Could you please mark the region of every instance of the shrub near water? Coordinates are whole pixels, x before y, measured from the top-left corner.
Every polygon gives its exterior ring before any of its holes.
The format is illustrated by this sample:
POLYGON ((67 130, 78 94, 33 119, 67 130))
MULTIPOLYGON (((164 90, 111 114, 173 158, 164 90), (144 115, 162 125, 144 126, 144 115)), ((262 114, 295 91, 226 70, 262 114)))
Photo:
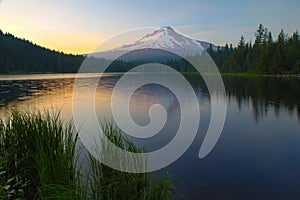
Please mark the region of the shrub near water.
MULTIPOLYGON (((4 119, 0 121, 0 169, 1 173, 0 180, 0 199, 14 199, 18 198, 25 199, 111 199, 170 199, 174 197, 172 190, 171 184, 166 175, 159 179, 155 179, 148 173, 134 174, 117 171, 100 163, 88 153, 87 158, 87 172, 83 176, 76 168, 78 153, 76 147, 78 135, 74 130, 72 122, 64 123, 60 118, 58 112, 42 112, 28 113, 16 111, 12 111, 10 115, 4 119)), ((145 150, 138 148, 130 141, 122 136, 119 130, 110 123, 108 123, 104 126, 104 132, 112 142, 122 148, 135 152, 140 152, 145 150)))

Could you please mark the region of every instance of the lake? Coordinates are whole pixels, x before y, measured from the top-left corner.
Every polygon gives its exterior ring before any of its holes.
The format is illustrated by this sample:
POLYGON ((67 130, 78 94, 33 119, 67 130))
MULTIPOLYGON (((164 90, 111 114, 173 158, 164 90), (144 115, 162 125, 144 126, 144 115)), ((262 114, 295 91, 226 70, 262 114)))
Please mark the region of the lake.
MULTIPOLYGON (((170 174, 179 191, 189 199, 210 199, 214 200, 221 199, 299 199, 300 195, 300 84, 300 79, 292 78, 225 76, 223 78, 227 96, 227 114, 224 127, 218 142, 209 155, 202 159, 198 159, 198 153, 210 121, 211 111, 209 94, 201 78, 196 75, 185 75, 193 87, 199 103, 201 118, 197 135, 191 146, 176 162, 154 173, 159 175, 166 171, 170 174)), ((0 114, 2 118, 11 108, 33 111, 47 109, 59 109, 63 118, 67 120, 72 117, 72 107, 73 89, 75 74, 49 74, 45 75, 0 75, 0 114)), ((174 94, 164 87, 154 84, 148 84, 138 89, 130 100, 130 113, 134 121, 141 126, 147 125, 150 119, 148 113, 149 107, 154 104, 161 104, 165 109, 168 117, 165 125, 161 131, 155 136, 145 139, 129 137, 139 146, 145 146, 149 152, 160 148, 167 144, 174 137, 180 121, 180 105, 174 94)), ((112 73, 102 77, 95 96, 95 106, 99 120, 112 118, 110 107, 110 98, 114 87, 122 74, 112 73)), ((84 87, 89 88, 91 82, 97 78, 98 74, 86 74, 83 78, 85 83, 84 87)))

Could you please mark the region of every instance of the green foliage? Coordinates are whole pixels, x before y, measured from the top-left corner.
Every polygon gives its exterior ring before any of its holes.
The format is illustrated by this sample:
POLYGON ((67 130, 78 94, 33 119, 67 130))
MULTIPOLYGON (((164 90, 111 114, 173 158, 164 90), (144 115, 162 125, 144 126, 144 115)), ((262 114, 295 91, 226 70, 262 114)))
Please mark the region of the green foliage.
MULTIPOLYGON (((128 173, 113 169, 97 161, 93 156, 89 155, 88 159, 91 172, 87 174, 89 174, 88 181, 90 186, 91 194, 90 198, 96 200, 100 199, 111 200, 128 200, 126 199, 139 200, 172 199, 176 197, 172 192, 172 185, 166 174, 159 180, 152 177, 151 173, 128 173)), ((132 142, 122 135, 120 130, 112 123, 108 122, 103 124, 103 133, 107 136, 109 140, 119 147, 125 150, 136 153, 145 152, 145 149, 136 147, 132 142)), ((106 149, 105 145, 101 147, 106 149)))
POLYGON ((8 180, 5 176, 6 172, 4 171, 0 171, 0 199, 11 200, 9 199, 23 200, 24 195, 24 191, 23 189, 26 185, 27 184, 23 184, 22 181, 16 181, 16 177, 8 178, 8 180))
POLYGON ((59 117, 59 113, 53 113, 47 112, 43 113, 25 113, 16 111, 12 111, 11 115, 0 123, 1 130, 0 131, 0 157, 4 158, 1 164, 6 172, 7 177, 16 177, 16 179, 29 183, 24 189, 26 198, 31 199, 37 197, 37 192, 40 191, 39 197, 47 197, 49 193, 46 189, 48 185, 61 185, 67 188, 75 184, 75 176, 76 172, 75 163, 75 146, 77 139, 77 134, 73 134, 73 127, 72 123, 64 124, 59 117))
MULTIPOLYGON (((171 183, 165 174, 161 179, 154 178, 148 173, 133 174, 118 171, 108 167, 100 163, 88 153, 88 165, 84 167, 91 170, 82 174, 77 164, 77 160, 80 152, 77 148, 77 135, 72 122, 63 123, 58 112, 53 112, 45 111, 44 113, 38 112, 29 113, 16 111, 12 111, 5 119, 0 120, 0 199, 51 199, 62 200, 91 199, 95 200, 102 199, 171 199, 173 196, 171 183)), ((146 150, 137 148, 131 141, 121 135, 120 131, 113 124, 109 123, 103 125, 104 132, 112 142, 121 148, 134 152, 141 152, 146 150)))
POLYGON ((255 36, 255 42, 253 47, 251 43, 246 42, 244 36, 241 36, 238 46, 229 51, 228 45, 221 49, 217 51, 213 51, 209 48, 207 51, 211 56, 221 71, 222 72, 247 72, 267 74, 295 73, 299 73, 300 46, 299 34, 297 30, 290 38, 282 29, 278 36, 276 41, 273 41, 272 33, 262 24, 260 24, 257 29, 255 36))

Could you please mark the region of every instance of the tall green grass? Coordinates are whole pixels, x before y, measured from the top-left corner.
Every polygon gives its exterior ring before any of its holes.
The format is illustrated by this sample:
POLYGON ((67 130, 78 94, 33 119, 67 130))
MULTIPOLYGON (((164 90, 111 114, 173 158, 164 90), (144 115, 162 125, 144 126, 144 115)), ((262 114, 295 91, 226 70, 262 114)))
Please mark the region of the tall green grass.
POLYGON ((75 166, 76 162, 75 147, 77 140, 77 135, 74 131, 72 122, 64 123, 60 118, 58 112, 51 112, 45 111, 44 113, 38 112, 32 113, 28 113, 16 111, 12 111, 10 115, 0 123, 0 156, 3 161, 1 164, 6 174, 6 178, 11 177, 16 177, 16 181, 21 180, 27 183, 25 189, 25 198, 30 199, 41 199, 50 196, 55 196, 56 190, 51 190, 52 186, 62 187, 64 192, 68 191, 68 196, 73 197, 72 193, 77 194, 74 185, 76 184, 75 180, 76 170, 75 166), (70 192, 70 188, 74 189, 70 192))
MULTIPOLYGON (((14 110, 4 119, 0 119, 0 199, 90 199, 94 200, 103 199, 113 199, 117 200, 128 199, 171 199, 175 198, 171 183, 166 174, 160 179, 154 177, 149 173, 132 174, 119 171, 111 168, 100 163, 88 153, 86 157, 87 161, 86 169, 83 174, 77 162, 80 154, 77 147, 78 135, 74 128, 72 121, 68 122, 64 122, 60 117, 59 112, 52 112, 48 111, 40 112, 22 112, 14 110)), ((103 131, 111 141, 121 148, 134 152, 143 152, 146 150, 138 148, 129 140, 121 135, 120 130, 115 127, 112 123, 107 123, 103 125, 103 131)))
MULTIPOLYGON (((172 185, 168 178, 167 174, 163 175, 162 179, 156 179, 149 173, 128 173, 116 170, 113 169, 99 162, 93 157, 89 154, 89 164, 91 172, 89 177, 91 189, 92 199, 123 200, 131 199, 132 200, 142 200, 169 199, 173 199, 176 197, 172 192, 172 185)), ((147 151, 143 148, 138 148, 133 142, 122 136, 121 131, 113 123, 107 122, 102 125, 104 134, 108 137, 109 140, 117 146, 125 150, 136 153, 144 152, 147 151)), ((105 149, 105 144, 102 144, 102 148, 105 149)))

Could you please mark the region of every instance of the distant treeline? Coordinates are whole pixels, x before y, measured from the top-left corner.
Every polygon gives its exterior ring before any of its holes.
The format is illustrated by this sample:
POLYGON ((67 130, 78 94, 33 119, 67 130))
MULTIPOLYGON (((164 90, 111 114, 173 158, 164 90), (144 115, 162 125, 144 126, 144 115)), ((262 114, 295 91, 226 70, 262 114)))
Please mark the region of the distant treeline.
POLYGON ((276 40, 274 40, 271 32, 261 23, 256 30, 254 45, 250 42, 246 42, 244 36, 242 35, 236 48, 227 44, 222 48, 219 47, 217 51, 214 51, 211 45, 207 50, 219 68, 221 72, 248 72, 268 74, 291 73, 300 73, 300 43, 298 30, 291 35, 293 36, 288 36, 282 29, 276 40))

